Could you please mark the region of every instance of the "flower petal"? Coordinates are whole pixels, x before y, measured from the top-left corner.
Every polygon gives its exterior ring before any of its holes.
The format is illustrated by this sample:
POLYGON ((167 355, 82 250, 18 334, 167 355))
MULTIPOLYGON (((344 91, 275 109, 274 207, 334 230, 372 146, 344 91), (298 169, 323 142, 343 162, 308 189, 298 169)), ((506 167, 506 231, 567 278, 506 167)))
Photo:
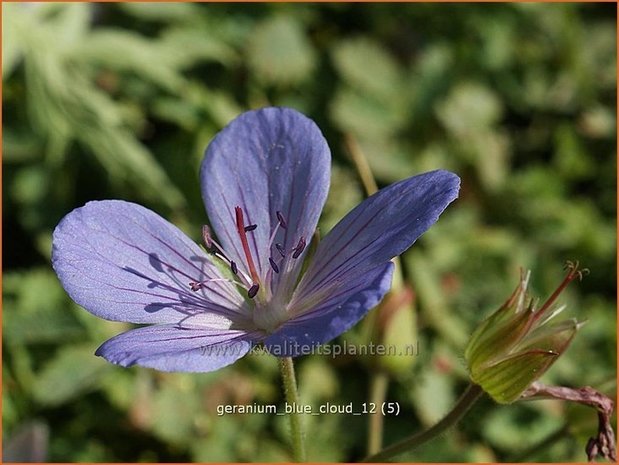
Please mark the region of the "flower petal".
POLYGON ((457 196, 459 187, 459 179, 455 174, 442 170, 438 170, 406 179, 381 190, 364 201, 344 217, 327 235, 318 246, 313 260, 298 286, 293 301, 297 302, 310 298, 322 288, 335 282, 346 281, 363 274, 407 250, 423 232, 435 223, 442 212, 457 196))
POLYGON ((138 365, 164 371, 187 372, 206 372, 216 370, 232 363, 249 352, 253 344, 252 338, 244 331, 201 328, 197 329, 180 327, 176 325, 156 325, 136 329, 123 333, 107 341, 97 349, 96 354, 113 363, 126 367, 138 365))
MULTIPOLYGON (((270 244, 270 237, 279 223, 276 212, 280 211, 287 224, 287 229, 280 228, 274 242, 282 245, 284 250, 291 251, 297 245, 300 238, 304 238, 308 244, 313 234, 328 191, 330 175, 330 151, 324 138, 315 123, 295 110, 283 108, 265 108, 260 110, 244 113, 233 121, 216 136, 207 149, 201 168, 202 194, 211 224, 221 244, 231 257, 244 271, 248 272, 241 242, 235 226, 235 207, 239 205, 243 209, 246 225, 257 225, 256 229, 248 233, 249 248, 255 261, 258 274, 263 279, 269 271, 269 257, 278 257, 274 244, 270 244)), ((303 259, 293 260, 292 272, 275 274, 276 281, 284 276, 293 282, 303 259)))
POLYGON ((390 288, 394 265, 390 262, 379 266, 329 292, 327 297, 315 306, 286 322, 278 331, 267 337, 264 343, 267 348, 273 355, 282 356, 295 356, 307 354, 309 349, 323 343, 327 342, 348 330, 360 320, 371 309, 377 305, 390 288))
POLYGON ((203 251, 177 228, 146 208, 128 202, 111 200, 107 201, 90 202, 68 214, 55 229, 53 237, 52 264, 63 286, 73 300, 97 316, 111 320, 138 323, 169 323, 208 313, 215 313, 228 322, 243 317, 244 299, 229 282, 213 282, 197 292, 190 290, 189 282, 223 278, 203 251))

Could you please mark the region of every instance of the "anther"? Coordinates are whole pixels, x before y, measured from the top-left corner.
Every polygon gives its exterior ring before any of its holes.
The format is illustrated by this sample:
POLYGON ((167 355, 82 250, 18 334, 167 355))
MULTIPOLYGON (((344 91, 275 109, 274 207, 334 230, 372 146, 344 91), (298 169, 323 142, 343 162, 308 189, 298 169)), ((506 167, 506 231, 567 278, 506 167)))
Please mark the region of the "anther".
POLYGON ((231 270, 234 275, 237 275, 238 271, 238 268, 235 262, 233 261, 231 261, 230 264, 231 270))
POLYGON ((301 236, 297 245, 294 250, 292 257, 294 259, 298 258, 301 254, 305 248, 306 244, 305 239, 301 236))
POLYGON ((283 258, 284 256, 285 258, 285 251, 283 247, 280 243, 276 243, 275 246, 277 250, 283 258))
POLYGON ((254 298, 258 292, 259 290, 259 284, 255 283, 249 288, 248 293, 248 297, 250 298, 254 298))
POLYGON ((287 224, 285 220, 281 211, 277 211, 276 214, 279 224, 282 229, 287 229, 287 224))
POLYGON ((249 232, 254 230, 258 227, 257 226, 256 224, 252 224, 244 227, 245 232, 249 232))
POLYGON ((206 225, 202 225, 202 237, 205 245, 207 249, 212 249, 213 245, 212 237, 210 228, 206 225))
POLYGON ((189 283, 190 289, 194 292, 196 292, 200 290, 203 286, 203 283, 193 281, 189 283))
POLYGON ((270 257, 269 258, 269 262, 272 268, 275 273, 279 273, 279 269, 277 265, 274 260, 270 257))

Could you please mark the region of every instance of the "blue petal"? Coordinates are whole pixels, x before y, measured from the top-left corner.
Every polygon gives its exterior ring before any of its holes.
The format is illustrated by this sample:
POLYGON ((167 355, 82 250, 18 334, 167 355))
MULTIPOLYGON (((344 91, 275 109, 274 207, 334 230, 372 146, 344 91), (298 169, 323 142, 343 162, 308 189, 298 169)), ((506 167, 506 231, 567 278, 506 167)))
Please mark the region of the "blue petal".
POLYGON ((292 318, 264 341, 265 346, 274 356, 290 356, 307 355, 310 348, 329 341, 346 331, 358 322, 372 308, 377 305, 390 288, 394 265, 390 262, 371 270, 365 274, 347 282, 337 288, 331 288, 328 296, 318 305, 310 310, 292 318))
POLYGON ((110 362, 126 367, 138 365, 164 371, 187 372, 207 372, 216 370, 232 363, 249 352, 253 344, 251 336, 243 331, 200 328, 201 329, 183 328, 174 325, 158 325, 140 328, 123 333, 107 341, 96 351, 96 355, 101 356, 110 362))
POLYGON ((314 296, 320 293, 322 288, 336 282, 344 282, 361 275, 407 250, 437 219, 444 210, 457 196, 459 188, 459 179, 455 174, 440 170, 423 174, 401 181, 381 190, 364 201, 344 217, 328 234, 318 246, 313 261, 299 284, 293 301, 314 300, 314 296))
POLYGON ((221 275, 201 249, 177 228, 146 208, 132 203, 113 201, 91 202, 67 215, 56 228, 53 235, 52 264, 63 286, 73 300, 97 316, 111 320, 138 323, 172 323, 190 317, 214 313, 229 321, 243 317, 244 300, 233 286, 226 282, 214 282, 198 292, 192 292, 188 283, 209 278, 221 279, 221 275))
MULTIPOLYGON (((207 149, 201 169, 202 194, 211 224, 221 244, 242 269, 247 271, 242 245, 235 228, 235 207, 240 206, 245 213, 245 225, 256 224, 257 228, 248 234, 249 246, 260 277, 264 279, 269 269, 269 257, 279 257, 274 245, 269 243, 270 236, 278 224, 277 211, 281 212, 287 224, 287 229, 280 229, 274 242, 281 244, 286 251, 291 251, 303 237, 308 244, 313 234, 328 191, 330 175, 330 151, 324 138, 315 123, 295 110, 283 108, 267 108, 245 113, 234 120, 216 136, 207 149)), ((292 272, 274 275, 276 281, 284 276, 291 281, 295 280, 302 259, 295 260, 292 272)))

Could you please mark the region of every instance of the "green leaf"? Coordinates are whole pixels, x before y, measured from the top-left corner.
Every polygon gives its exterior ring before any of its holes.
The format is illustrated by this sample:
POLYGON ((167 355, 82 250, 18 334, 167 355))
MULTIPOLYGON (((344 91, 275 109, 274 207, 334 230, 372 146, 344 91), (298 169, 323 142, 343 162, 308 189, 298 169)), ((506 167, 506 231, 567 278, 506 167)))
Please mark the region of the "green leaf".
POLYGON ((174 68, 183 69, 197 65, 198 63, 214 61, 227 65, 235 64, 238 60, 238 53, 229 45, 212 34, 205 34, 204 28, 189 29, 185 27, 168 29, 161 37, 158 47, 160 54, 165 54, 166 59, 174 68))
POLYGON ((56 277, 50 269, 39 269, 24 273, 7 273, 4 277, 4 299, 5 309, 3 321, 3 329, 6 341, 12 344, 35 344, 65 341, 73 337, 83 335, 84 331, 72 312, 68 308, 69 300, 60 286, 56 277))
POLYGON ((201 16, 201 8, 197 4, 187 3, 159 2, 146 4, 142 3, 121 2, 116 5, 124 11, 139 20, 156 21, 160 21, 168 23, 177 22, 185 23, 190 22, 201 16))
POLYGON ((172 443, 181 445, 190 444, 195 433, 194 428, 196 416, 201 410, 200 400, 197 389, 193 388, 194 383, 165 383, 161 389, 157 391, 154 397, 153 412, 153 422, 152 427, 154 432, 163 439, 172 443))
POLYGON ((160 47, 158 41, 153 41, 139 35, 119 29, 109 29, 96 30, 89 34, 87 38, 75 46, 73 50, 73 56, 102 68, 135 73, 143 79, 148 79, 170 91, 175 91, 183 85, 184 79, 177 72, 169 58, 160 47))
POLYGON ((289 17, 275 16, 259 24, 250 35, 246 51, 248 64, 259 80, 267 84, 289 85, 296 84, 309 79, 315 66, 315 53, 306 37, 303 29, 298 23, 289 17))
POLYGON ((392 55, 371 39, 361 37, 354 39, 342 41, 334 48, 332 55, 333 62, 337 70, 347 84, 368 96, 377 100, 401 101, 403 97, 403 78, 400 70, 392 55))
POLYGON ((33 384, 33 396, 36 401, 47 406, 56 406, 71 401, 86 392, 96 388, 100 379, 112 366, 100 358, 95 356, 92 345, 88 344, 84 346, 73 346, 61 348, 54 358, 40 371, 33 384))
POLYGON ((434 424, 442 418, 452 407, 455 400, 454 393, 454 382, 452 377, 445 373, 437 369, 437 365, 434 363, 423 369, 411 392, 411 397, 416 409, 417 413, 424 425, 430 425, 434 424))
POLYGON ((2 24, 2 78, 4 82, 13 72, 22 57, 23 51, 23 47, 19 40, 18 25, 16 24, 20 19, 19 17, 20 13, 19 9, 23 9, 23 5, 7 3, 6 5, 3 5, 2 24))
POLYGON ((504 109, 496 94, 486 87, 474 82, 464 82, 455 86, 445 100, 437 106, 437 116, 446 128, 457 137, 484 130, 497 122, 502 115, 504 109))
POLYGON ((377 98, 373 98, 359 91, 343 87, 336 94, 331 103, 330 112, 335 123, 344 131, 350 131, 358 136, 362 135, 367 138, 376 138, 384 140, 399 130, 406 121, 406 108, 398 105, 390 105, 386 102, 377 98))

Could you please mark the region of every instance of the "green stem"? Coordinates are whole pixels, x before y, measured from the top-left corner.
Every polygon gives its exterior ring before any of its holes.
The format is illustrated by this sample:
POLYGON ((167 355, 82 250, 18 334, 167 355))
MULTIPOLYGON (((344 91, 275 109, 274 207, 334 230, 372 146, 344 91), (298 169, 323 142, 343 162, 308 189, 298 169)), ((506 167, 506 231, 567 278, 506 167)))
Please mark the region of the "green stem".
MULTIPOLYGON (((291 406, 296 407, 300 406, 294 367, 293 361, 291 357, 283 357, 278 359, 283 382, 286 401, 291 406)), ((293 450, 293 454, 295 462, 304 462, 306 459, 303 428, 301 415, 295 409, 290 415, 290 422, 293 450)))
MULTIPOLYGON (((383 446, 383 421, 384 417, 379 413, 371 414, 368 426, 368 455, 376 454, 383 446)), ((389 378, 385 372, 377 370, 372 373, 372 377, 370 381, 370 402, 376 405, 382 405, 387 394, 387 388, 389 385, 389 378)))
POLYGON ((416 447, 434 438, 442 433, 450 427, 456 424, 483 394, 483 390, 477 385, 471 383, 465 391, 451 411, 441 420, 429 429, 416 434, 384 449, 378 453, 365 458, 362 462, 383 462, 399 454, 416 447))
POLYGON ((368 196, 370 196, 378 191, 378 186, 375 180, 370 166, 356 139, 350 134, 345 134, 345 143, 354 164, 360 177, 361 181, 368 196))

